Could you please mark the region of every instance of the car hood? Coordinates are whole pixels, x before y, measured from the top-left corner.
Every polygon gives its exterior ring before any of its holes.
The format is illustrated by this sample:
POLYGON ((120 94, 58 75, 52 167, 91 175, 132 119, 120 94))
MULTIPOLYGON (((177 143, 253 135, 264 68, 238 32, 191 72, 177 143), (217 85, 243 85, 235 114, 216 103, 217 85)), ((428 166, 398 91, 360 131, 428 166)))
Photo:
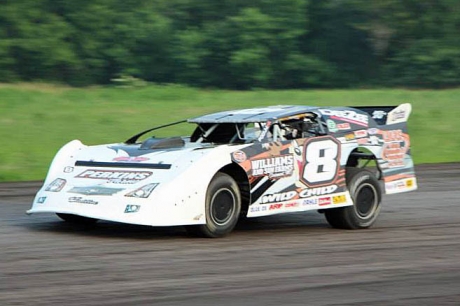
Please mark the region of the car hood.
POLYGON ((100 166, 110 166, 122 168, 128 168, 132 166, 135 168, 149 168, 149 167, 162 169, 169 165, 173 164, 182 157, 189 154, 194 151, 213 148, 209 145, 190 144, 179 147, 153 148, 146 148, 144 144, 122 144, 113 144, 93 146, 89 146, 79 152, 76 158, 76 164, 85 164, 89 165, 93 163, 100 166))
MULTIPOLYGON (((153 179, 157 182, 173 179, 177 175, 209 153, 215 146, 207 144, 201 144, 189 143, 179 147, 151 148, 146 148, 145 144, 127 144, 120 143, 114 144, 91 146, 83 146, 73 153, 70 159, 60 165, 65 167, 60 171, 69 172, 66 178, 70 185, 75 186, 106 186, 113 187, 123 185, 130 185, 134 187, 137 183, 142 183, 153 179)), ((105 190, 99 190, 98 193, 106 193, 111 191, 105 190)))

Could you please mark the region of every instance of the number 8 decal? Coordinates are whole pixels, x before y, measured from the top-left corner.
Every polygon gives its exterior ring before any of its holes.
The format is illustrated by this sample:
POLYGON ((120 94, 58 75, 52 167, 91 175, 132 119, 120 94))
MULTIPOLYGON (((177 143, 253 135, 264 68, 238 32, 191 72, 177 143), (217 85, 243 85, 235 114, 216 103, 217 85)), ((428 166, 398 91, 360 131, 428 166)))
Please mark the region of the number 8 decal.
POLYGON ((304 164, 301 179, 307 186, 318 186, 330 184, 336 179, 340 166, 340 151, 338 142, 333 138, 329 136, 324 136, 326 137, 314 138, 307 141, 304 146, 304 164))

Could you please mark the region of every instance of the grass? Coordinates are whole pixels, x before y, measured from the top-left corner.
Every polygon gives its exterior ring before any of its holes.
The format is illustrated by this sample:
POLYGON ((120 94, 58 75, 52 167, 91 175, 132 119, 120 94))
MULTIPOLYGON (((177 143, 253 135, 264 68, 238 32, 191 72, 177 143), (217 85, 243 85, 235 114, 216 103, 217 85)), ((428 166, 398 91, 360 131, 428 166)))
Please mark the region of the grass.
MULTIPOLYGON (((0 181, 40 180, 44 179, 51 160, 59 148, 72 139, 79 139, 87 145, 121 142, 138 132, 154 126, 220 110, 282 104, 361 106, 366 105, 395 105, 408 102, 413 105, 413 112, 409 120, 409 129, 411 136, 413 157, 417 164, 423 163, 460 162, 460 89, 438 90, 419 90, 415 91, 399 89, 364 90, 294 90, 272 91, 265 90, 243 91, 202 90, 173 85, 158 86, 154 85, 140 88, 126 88, 98 87, 81 89, 45 84, 0 84, 0 181)), ((176 130, 178 135, 189 131, 176 130)))

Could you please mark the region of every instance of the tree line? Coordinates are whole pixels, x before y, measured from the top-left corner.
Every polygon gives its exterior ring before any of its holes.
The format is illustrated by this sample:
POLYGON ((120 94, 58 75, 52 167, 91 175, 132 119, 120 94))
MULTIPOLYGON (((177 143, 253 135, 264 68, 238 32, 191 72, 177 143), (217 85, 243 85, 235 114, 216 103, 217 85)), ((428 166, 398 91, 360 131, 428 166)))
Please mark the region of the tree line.
POLYGON ((318 88, 384 86, 427 87, 437 88, 458 86, 460 82, 460 1, 454 0, 193 0, 1 0, 0 21, 0 82, 37 81, 59 82, 79 86, 110 83, 119 76, 130 76, 154 83, 177 83, 200 87, 239 89, 262 88, 318 88))

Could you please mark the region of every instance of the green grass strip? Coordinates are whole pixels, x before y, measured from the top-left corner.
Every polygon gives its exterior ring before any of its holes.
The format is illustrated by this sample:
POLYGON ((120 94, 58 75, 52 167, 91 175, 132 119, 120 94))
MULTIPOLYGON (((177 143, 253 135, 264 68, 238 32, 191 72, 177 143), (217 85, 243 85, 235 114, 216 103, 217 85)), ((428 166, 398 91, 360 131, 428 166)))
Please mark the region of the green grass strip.
MULTIPOLYGON (((438 90, 369 89, 351 90, 279 90, 229 91, 196 89, 173 85, 151 85, 139 88, 118 88, 112 87, 74 88, 45 84, 0 84, 0 181, 41 180, 45 178, 51 160, 60 147, 71 140, 78 139, 88 145, 121 142, 140 131, 154 126, 216 111, 232 109, 284 104, 335 106, 397 105, 403 103, 412 103, 413 111, 409 121, 409 131, 411 136, 413 157, 417 164, 424 163, 460 162, 460 89, 438 90)), ((190 131, 175 129, 172 134, 185 135, 190 131)))

